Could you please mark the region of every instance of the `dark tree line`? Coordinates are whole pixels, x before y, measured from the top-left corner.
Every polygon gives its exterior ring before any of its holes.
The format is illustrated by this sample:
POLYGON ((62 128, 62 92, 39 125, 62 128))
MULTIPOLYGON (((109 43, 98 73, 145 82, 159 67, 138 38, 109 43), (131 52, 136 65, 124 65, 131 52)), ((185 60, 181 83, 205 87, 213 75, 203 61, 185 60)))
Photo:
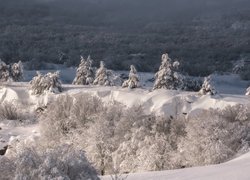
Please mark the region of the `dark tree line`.
POLYGON ((108 68, 119 70, 127 69, 130 64, 134 64, 138 67, 138 71, 156 71, 160 64, 158 55, 167 51, 173 57, 177 58, 181 62, 183 70, 192 75, 207 75, 215 71, 229 71, 232 67, 232 63, 242 57, 250 59, 250 38, 249 30, 250 26, 249 3, 245 0, 219 1, 202 1, 192 0, 187 2, 180 0, 174 2, 159 0, 153 2, 148 0, 127 1, 123 0, 119 1, 109 0, 100 1, 80 0, 71 1, 67 0, 60 1, 56 0, 45 1, 41 0, 0 0, 0 58, 7 63, 13 63, 17 58, 27 62, 26 67, 30 69, 44 69, 46 62, 64 64, 68 66, 78 66, 79 55, 86 56, 90 53, 95 60, 93 64, 97 67, 100 60, 104 61, 108 68))

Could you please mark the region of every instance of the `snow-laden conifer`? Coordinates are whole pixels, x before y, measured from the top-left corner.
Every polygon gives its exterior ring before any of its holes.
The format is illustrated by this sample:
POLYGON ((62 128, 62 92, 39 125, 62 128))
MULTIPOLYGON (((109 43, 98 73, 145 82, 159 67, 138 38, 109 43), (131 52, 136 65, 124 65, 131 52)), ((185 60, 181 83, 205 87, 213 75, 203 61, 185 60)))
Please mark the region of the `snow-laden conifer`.
POLYGON ((16 81, 21 81, 23 78, 23 65, 21 61, 17 62, 19 63, 14 63, 11 67, 10 72, 12 80, 18 82, 16 81))
POLYGON ((113 75, 113 74, 111 70, 107 70, 103 61, 101 61, 100 64, 100 68, 97 70, 94 82, 93 83, 94 85, 109 86, 113 86, 114 84, 112 79, 113 75))
POLYGON ((132 65, 130 67, 129 79, 125 81, 122 85, 123 88, 126 88, 127 87, 131 89, 140 87, 139 78, 139 76, 138 76, 136 68, 132 65))
POLYGON ((171 89, 169 90, 183 89, 184 84, 183 81, 183 77, 178 71, 180 63, 178 61, 174 61, 174 62, 169 58, 168 54, 163 54, 162 57, 162 62, 158 72, 155 75, 155 83, 153 89, 171 89))
POLYGON ((1 82, 5 82, 11 79, 9 70, 9 66, 4 62, 0 59, 0 80, 1 82))
POLYGON ((93 83, 95 74, 94 75, 94 70, 92 66, 92 62, 93 62, 90 56, 89 56, 86 61, 81 55, 81 61, 76 73, 76 76, 73 82, 73 84, 78 85, 89 85, 93 83))
POLYGON ((204 95, 208 95, 206 94, 213 95, 217 94, 217 93, 211 81, 211 76, 207 76, 209 77, 205 77, 204 82, 203 82, 201 90, 200 89, 199 94, 204 95))

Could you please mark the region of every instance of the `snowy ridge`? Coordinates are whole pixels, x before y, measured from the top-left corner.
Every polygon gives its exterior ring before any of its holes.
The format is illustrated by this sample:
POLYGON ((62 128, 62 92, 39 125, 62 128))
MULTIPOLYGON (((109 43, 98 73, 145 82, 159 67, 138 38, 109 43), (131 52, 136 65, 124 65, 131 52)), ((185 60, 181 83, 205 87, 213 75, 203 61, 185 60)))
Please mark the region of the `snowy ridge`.
POLYGON ((195 110, 200 109, 218 108, 222 109, 230 105, 243 104, 247 104, 250 102, 249 97, 242 95, 221 94, 214 96, 207 95, 203 96, 198 95, 198 93, 194 92, 173 91, 169 90, 159 90, 151 91, 144 89, 136 89, 132 90, 128 89, 124 89, 120 87, 108 87, 88 86, 66 85, 63 86, 63 93, 59 94, 48 93, 40 96, 32 95, 29 90, 27 83, 13 83, 7 86, 0 90, 0 102, 11 101, 21 102, 26 101, 26 103, 35 108, 45 106, 51 101, 55 98, 61 95, 65 94, 72 95, 80 93, 88 93, 100 97, 103 101, 108 102, 113 100, 121 103, 129 107, 136 105, 141 105, 147 113, 154 112, 160 115, 164 115, 173 116, 181 114, 187 115, 195 110))
MULTIPOLYGON (((140 173, 130 174, 128 175, 126 180, 249 180, 250 174, 250 152, 228 162, 217 165, 206 166, 202 167, 186 168, 185 169, 173 170, 158 172, 150 172, 140 173)), ((111 176, 105 176, 100 178, 103 180, 111 180, 111 176)), ((126 176, 125 174, 124 177, 126 176)))

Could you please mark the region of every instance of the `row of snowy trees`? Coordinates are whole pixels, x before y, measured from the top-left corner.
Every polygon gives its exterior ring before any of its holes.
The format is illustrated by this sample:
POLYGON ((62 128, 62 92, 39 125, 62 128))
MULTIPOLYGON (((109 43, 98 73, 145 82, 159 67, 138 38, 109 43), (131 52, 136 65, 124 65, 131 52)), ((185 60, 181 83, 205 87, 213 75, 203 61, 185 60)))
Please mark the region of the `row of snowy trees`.
MULTIPOLYGON (((169 58, 168 54, 162 54, 162 62, 158 72, 155 75, 155 81, 153 89, 171 89, 169 90, 185 89, 186 83, 186 78, 179 71, 179 67, 180 63, 177 61, 173 61, 169 58)), ((100 68, 95 73, 95 68, 92 67, 92 60, 89 55, 86 61, 82 56, 81 58, 81 62, 77 70, 76 76, 72 84, 79 85, 99 85, 110 86, 114 85, 112 78, 112 71, 106 69, 104 64, 101 60, 100 64, 100 68)), ((131 88, 131 89, 140 87, 139 77, 136 70, 135 66, 131 65, 130 68, 129 78, 122 84, 122 88, 131 88)), ((208 87, 212 87, 207 85, 203 87, 207 89, 203 92, 209 92, 208 87)), ((210 82, 206 79, 205 84, 210 82)))
MULTIPOLYGON (((162 60, 161 65, 158 71, 155 75, 155 80, 153 90, 159 89, 180 90, 194 90, 200 89, 199 94, 204 95, 208 94, 213 95, 217 93, 214 87, 210 76, 206 77, 201 87, 199 85, 195 80, 189 79, 185 76, 180 73, 179 69, 180 63, 171 59, 167 53, 162 55, 162 60)), ((96 70, 92 65, 93 61, 89 55, 86 61, 81 55, 81 61, 77 70, 75 79, 73 80, 73 84, 78 85, 90 85, 111 86, 115 85, 115 80, 116 78, 112 70, 108 70, 105 65, 103 61, 100 62, 100 67, 96 70)), ((37 71, 37 74, 30 83, 33 94, 41 94, 46 91, 55 92, 62 92, 62 84, 60 81, 60 77, 59 72, 52 73, 48 73, 44 75, 37 71)), ((23 66, 21 61, 12 65, 7 65, 2 61, 0 59, 0 81, 4 82, 7 81, 18 81, 22 80, 23 76, 23 66)), ((131 89, 140 87, 139 77, 136 70, 135 66, 131 65, 128 79, 122 83, 122 87, 131 89)), ((250 86, 247 90, 246 95, 250 95, 250 86)))
MULTIPOLYGON (((181 89, 181 90, 185 89, 187 84, 186 77, 179 72, 179 68, 180 64, 178 61, 173 61, 167 53, 162 55, 162 61, 159 70, 155 75, 155 82, 153 88, 154 90, 159 89, 165 89, 176 90, 181 89)), ((99 69, 95 73, 95 68, 92 67, 92 61, 89 55, 86 61, 82 56, 81 58, 81 62, 77 70, 76 76, 72 84, 81 85, 88 85, 92 84, 97 85, 111 86, 114 84, 112 80, 112 71, 106 69, 104 63, 101 61, 99 69)), ((139 77, 136 70, 135 66, 131 65, 130 67, 130 71, 128 80, 124 81, 122 85, 123 88, 129 88, 131 89, 140 87, 139 77)), ((204 82, 200 91, 201 95, 209 94, 213 95, 217 93, 213 86, 211 82, 211 78, 207 77, 204 82)))
POLYGON ((92 85, 108 86, 112 86, 114 85, 113 76, 114 76, 112 71, 107 69, 103 61, 100 62, 100 66, 98 70, 97 68, 96 73, 94 67, 92 67, 92 63, 93 61, 89 55, 86 61, 81 55, 81 61, 79 66, 77 69, 76 76, 74 80, 73 79, 73 84, 78 85, 89 85, 94 84, 92 85))
POLYGON ((13 65, 8 65, 0 59, 0 82, 13 81, 21 81, 23 78, 23 66, 21 61, 20 61, 17 63, 11 64, 13 65))

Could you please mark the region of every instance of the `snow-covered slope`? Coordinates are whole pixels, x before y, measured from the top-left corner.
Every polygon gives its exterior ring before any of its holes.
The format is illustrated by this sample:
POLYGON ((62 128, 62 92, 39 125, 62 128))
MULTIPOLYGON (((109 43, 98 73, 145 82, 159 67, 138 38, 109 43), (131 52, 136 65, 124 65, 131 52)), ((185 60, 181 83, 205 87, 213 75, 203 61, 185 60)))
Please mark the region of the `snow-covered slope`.
MULTIPOLYGON (((173 170, 158 172, 153 172, 137 173, 133 174, 123 175, 123 177, 127 177, 126 180, 249 180, 250 178, 250 152, 249 152, 237 158, 225 163, 217 165, 206 166, 202 167, 187 168, 185 169, 173 170)), ((103 180, 110 180, 113 179, 109 176, 106 176, 101 178, 103 180)))
POLYGON ((246 104, 250 103, 250 98, 244 95, 221 94, 214 96, 206 95, 208 96, 201 96, 194 92, 173 91, 167 90, 161 90, 151 91, 144 89, 136 89, 132 90, 128 89, 124 89, 120 87, 109 87, 87 86, 63 85, 64 92, 58 95, 51 94, 47 94, 39 96, 32 95, 29 91, 29 85, 26 83, 12 83, 1 89, 0 90, 0 102, 2 103, 6 101, 14 101, 27 104, 31 106, 36 108, 42 106, 44 106, 58 96, 63 94, 67 94, 72 95, 80 93, 89 93, 95 95, 99 97, 104 101, 108 102, 114 100, 119 102, 129 107, 136 105, 142 105, 146 112, 155 112, 162 115, 174 116, 178 114, 182 114, 186 115, 195 110, 200 109, 218 108, 222 109, 229 105, 242 104, 246 104))

